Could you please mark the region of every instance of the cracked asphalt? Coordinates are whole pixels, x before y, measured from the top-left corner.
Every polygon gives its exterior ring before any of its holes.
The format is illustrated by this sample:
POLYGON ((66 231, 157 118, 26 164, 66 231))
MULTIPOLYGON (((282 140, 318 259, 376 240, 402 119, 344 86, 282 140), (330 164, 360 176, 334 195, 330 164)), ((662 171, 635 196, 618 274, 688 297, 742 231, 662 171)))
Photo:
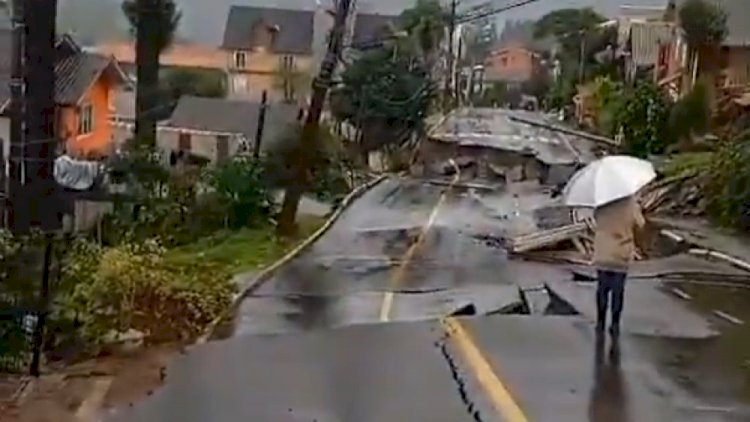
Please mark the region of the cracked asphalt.
MULTIPOLYGON (((653 273, 668 270, 677 258, 683 268, 731 275, 732 269, 684 256, 646 263, 633 271, 640 277, 629 285, 624 334, 617 344, 594 336, 589 284, 572 281, 575 267, 523 261, 509 257, 501 247, 504 236, 533 231, 538 220, 534 211, 551 203, 545 191, 521 185, 495 192, 446 187, 416 179, 392 177, 373 188, 346 210, 328 233, 243 301, 233 319, 223 326, 213 340, 178 358, 168 369, 166 386, 132 408, 115 410, 108 421, 270 421, 364 422, 369 421, 535 421, 570 422, 729 421, 750 420, 750 414, 731 388, 708 392, 691 388, 677 372, 665 368, 664 359, 720 334, 715 322, 663 292, 653 273), (573 312, 560 312, 545 291, 552 289, 554 299, 573 307, 573 312), (421 243, 405 263, 403 258, 422 233, 421 243), (513 196, 528 189, 534 194, 513 196), (399 283, 392 282, 400 270, 399 283)), ((719 380, 725 374, 710 373, 719 380)))

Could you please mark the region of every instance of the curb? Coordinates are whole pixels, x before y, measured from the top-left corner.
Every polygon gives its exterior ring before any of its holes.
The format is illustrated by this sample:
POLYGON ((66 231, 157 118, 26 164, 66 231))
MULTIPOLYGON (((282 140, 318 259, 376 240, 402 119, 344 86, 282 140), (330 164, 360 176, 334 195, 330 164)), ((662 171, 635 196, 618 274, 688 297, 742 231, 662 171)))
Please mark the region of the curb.
POLYGON ((295 258, 327 232, 350 205, 363 194, 388 178, 390 174, 383 174, 367 183, 356 188, 344 198, 334 212, 318 230, 281 258, 269 266, 265 268, 246 286, 238 293, 234 297, 230 306, 222 314, 209 324, 204 333, 198 338, 194 344, 198 345, 206 343, 214 333, 216 329, 225 319, 229 315, 238 307, 242 300, 269 280, 274 273, 284 265, 295 258))
POLYGON ((661 235, 666 237, 677 243, 687 244, 693 247, 687 251, 689 254, 705 258, 714 258, 728 263, 737 268, 750 272, 750 263, 743 260, 719 251, 718 250, 703 248, 695 242, 691 242, 669 229, 663 229, 659 231, 661 235))
POLYGON ((706 258, 709 257, 717 259, 728 263, 737 268, 750 272, 750 263, 746 262, 742 260, 718 251, 706 249, 695 248, 688 250, 690 254, 706 258))

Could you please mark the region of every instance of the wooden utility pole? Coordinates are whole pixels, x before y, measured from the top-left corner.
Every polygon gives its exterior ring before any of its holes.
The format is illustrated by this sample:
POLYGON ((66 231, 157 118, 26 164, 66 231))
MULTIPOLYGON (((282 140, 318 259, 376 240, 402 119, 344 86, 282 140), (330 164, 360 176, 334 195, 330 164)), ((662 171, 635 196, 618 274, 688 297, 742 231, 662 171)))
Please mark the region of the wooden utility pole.
POLYGON ((11 19, 13 28, 12 33, 12 49, 10 91, 11 95, 10 106, 10 151, 8 159, 8 175, 5 188, 7 197, 6 222, 9 229, 15 233, 28 231, 28 226, 24 221, 28 213, 26 206, 26 197, 23 193, 24 158, 25 154, 24 146, 25 142, 24 131, 24 48, 26 27, 24 17, 24 1, 12 1, 11 19))
POLYGON ((454 71, 454 37, 457 15, 456 17, 457 0, 452 0, 451 3, 450 17, 448 35, 448 55, 446 63, 447 68, 446 70, 444 94, 444 108, 446 111, 451 108, 452 98, 454 71))
POLYGON ((347 18, 352 0, 339 0, 326 54, 321 66, 319 74, 312 82, 312 96, 310 105, 302 132, 300 143, 290 158, 294 181, 287 186, 278 222, 278 229, 281 234, 287 235, 295 232, 295 223, 298 206, 304 191, 308 186, 309 158, 311 151, 318 148, 317 141, 319 122, 323 107, 331 82, 332 77, 342 51, 347 18))
MULTIPOLYGON (((52 172, 58 143, 55 131, 55 59, 57 0, 16 0, 14 4, 23 2, 22 10, 16 10, 25 24, 25 37, 22 46, 23 63, 32 65, 23 66, 22 115, 23 151, 21 155, 22 201, 26 212, 22 224, 16 226, 17 233, 23 233, 36 226, 46 233, 42 266, 42 277, 35 313, 37 318, 33 333, 30 373, 34 376, 39 376, 46 319, 50 300, 49 280, 54 233, 61 225, 58 189, 52 172)), ((20 221, 20 215, 16 214, 16 220, 20 221)))
POLYGON ((254 151, 253 155, 256 160, 260 158, 261 146, 264 131, 266 111, 268 106, 267 92, 265 89, 262 93, 261 105, 260 106, 258 119, 256 131, 256 141, 254 147, 254 151))

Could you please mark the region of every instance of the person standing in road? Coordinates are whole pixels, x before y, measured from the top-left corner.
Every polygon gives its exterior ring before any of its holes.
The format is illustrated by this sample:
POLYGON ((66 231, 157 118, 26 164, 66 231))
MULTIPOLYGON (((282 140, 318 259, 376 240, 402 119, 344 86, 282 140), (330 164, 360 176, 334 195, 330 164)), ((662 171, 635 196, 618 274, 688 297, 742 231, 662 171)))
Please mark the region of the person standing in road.
POLYGON ((605 331, 608 307, 611 311, 610 333, 614 338, 620 334, 620 323, 624 302, 624 290, 629 266, 635 255, 636 247, 636 239, 645 225, 645 220, 636 197, 631 196, 605 205, 596 209, 594 215, 596 226, 594 245, 594 264, 597 270, 598 277, 597 294, 597 332, 601 333, 605 331))

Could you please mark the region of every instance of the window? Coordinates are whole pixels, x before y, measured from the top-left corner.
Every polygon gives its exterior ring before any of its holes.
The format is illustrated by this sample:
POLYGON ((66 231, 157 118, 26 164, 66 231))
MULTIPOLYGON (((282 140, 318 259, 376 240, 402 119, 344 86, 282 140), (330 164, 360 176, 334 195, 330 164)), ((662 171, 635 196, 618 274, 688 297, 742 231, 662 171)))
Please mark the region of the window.
POLYGON ((78 135, 85 135, 90 133, 93 131, 94 121, 93 109, 92 105, 88 104, 80 107, 79 110, 79 118, 78 135))
POLYGON ((189 152, 191 149, 191 135, 188 133, 182 133, 182 131, 179 135, 178 142, 178 150, 181 152, 189 152))
POLYGON ((284 70, 292 70, 294 67, 294 56, 286 55, 282 57, 282 66, 284 70))
POLYGON ((245 68, 247 63, 246 64, 247 59, 246 54, 244 51, 236 51, 234 54, 234 61, 235 67, 239 69, 243 69, 245 68))

